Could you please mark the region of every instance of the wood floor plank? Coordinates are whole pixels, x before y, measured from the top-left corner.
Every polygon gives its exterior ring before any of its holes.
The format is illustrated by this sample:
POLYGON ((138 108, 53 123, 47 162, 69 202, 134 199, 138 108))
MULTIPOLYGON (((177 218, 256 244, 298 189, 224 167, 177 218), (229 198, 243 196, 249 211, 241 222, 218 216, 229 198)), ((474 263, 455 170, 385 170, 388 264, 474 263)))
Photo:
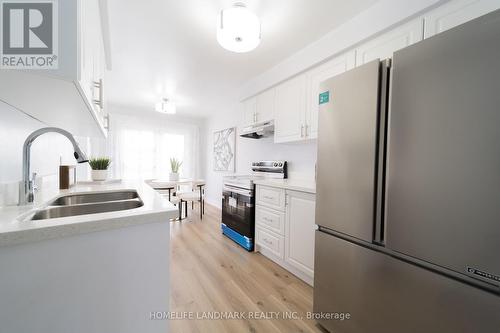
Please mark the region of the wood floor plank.
POLYGON ((207 205, 203 220, 200 220, 198 210, 191 211, 187 220, 171 222, 171 311, 175 313, 189 312, 194 313, 194 320, 180 319, 170 320, 171 332, 232 332, 325 332, 312 321, 304 319, 307 311, 312 311, 312 288, 292 274, 265 257, 258 253, 249 253, 222 234, 220 228, 221 212, 214 207, 207 205), (223 315, 241 313, 242 318, 220 320, 206 319, 208 315, 223 315), (285 318, 286 314, 297 318, 285 318))

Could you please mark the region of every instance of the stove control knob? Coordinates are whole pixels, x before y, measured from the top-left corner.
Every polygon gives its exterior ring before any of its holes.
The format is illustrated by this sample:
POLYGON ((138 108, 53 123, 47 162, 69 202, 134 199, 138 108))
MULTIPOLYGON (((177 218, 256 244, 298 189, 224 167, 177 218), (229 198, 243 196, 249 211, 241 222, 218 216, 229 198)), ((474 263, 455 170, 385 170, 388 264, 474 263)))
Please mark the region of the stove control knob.
POLYGON ((279 167, 282 167, 283 165, 283 163, 281 161, 279 164, 279 167))
POLYGON ((273 165, 275 167, 279 166, 277 165, 279 164, 275 162, 273 165))

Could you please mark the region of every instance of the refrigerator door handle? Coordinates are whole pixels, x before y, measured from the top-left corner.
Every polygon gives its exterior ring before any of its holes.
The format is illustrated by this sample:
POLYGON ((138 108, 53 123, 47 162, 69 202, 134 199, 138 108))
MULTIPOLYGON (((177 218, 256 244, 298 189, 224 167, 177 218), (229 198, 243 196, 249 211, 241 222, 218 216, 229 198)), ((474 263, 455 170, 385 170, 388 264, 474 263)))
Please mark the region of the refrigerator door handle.
POLYGON ((375 223, 373 243, 381 245, 385 245, 385 212, 384 208, 385 202, 385 195, 386 181, 385 177, 387 146, 387 131, 389 108, 390 75, 391 59, 387 59, 380 63, 379 105, 378 126, 377 159, 376 184, 375 211, 375 223))

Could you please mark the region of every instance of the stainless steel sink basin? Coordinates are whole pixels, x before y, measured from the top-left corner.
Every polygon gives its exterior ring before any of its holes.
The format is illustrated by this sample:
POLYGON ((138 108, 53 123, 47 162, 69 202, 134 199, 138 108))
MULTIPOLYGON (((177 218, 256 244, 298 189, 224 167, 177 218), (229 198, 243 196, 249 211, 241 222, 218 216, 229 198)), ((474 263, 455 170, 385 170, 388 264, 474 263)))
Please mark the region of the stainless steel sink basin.
POLYGON ((69 194, 58 198, 49 203, 44 209, 36 211, 28 220, 40 220, 73 216, 119 211, 138 208, 144 205, 136 190, 120 190, 118 191, 113 191, 97 193, 81 193, 69 194))
POLYGON ((90 193, 72 194, 61 197, 49 203, 49 206, 59 206, 74 205, 107 202, 111 201, 128 200, 139 198, 138 193, 134 190, 126 190, 124 191, 118 191, 98 193, 90 193))
POLYGON ((81 215, 101 213, 108 212, 125 210, 137 208, 143 206, 143 202, 137 198, 132 200, 114 201, 99 203, 71 205, 51 207, 38 211, 32 216, 31 220, 41 220, 45 219, 65 217, 81 215))

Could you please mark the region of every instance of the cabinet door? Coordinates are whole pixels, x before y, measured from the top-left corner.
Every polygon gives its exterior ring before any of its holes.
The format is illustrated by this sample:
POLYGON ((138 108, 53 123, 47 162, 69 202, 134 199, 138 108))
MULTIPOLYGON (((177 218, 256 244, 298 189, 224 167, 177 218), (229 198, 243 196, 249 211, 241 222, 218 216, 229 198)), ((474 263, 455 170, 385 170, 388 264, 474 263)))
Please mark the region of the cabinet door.
POLYGON ((455 1, 451 1, 430 12, 425 18, 425 24, 424 37, 427 38, 452 28, 473 19, 500 8, 500 1, 496 0, 459 0, 455 1))
POLYGON ((283 83, 276 88, 275 128, 275 142, 279 143, 297 141, 305 139, 305 125, 306 103, 306 82, 305 75, 300 75, 283 83))
POLYGON ((276 89, 272 88, 260 94, 256 98, 256 121, 261 122, 270 120, 274 119, 275 99, 275 90, 276 89))
POLYGON ((94 68, 94 53, 95 53, 93 40, 94 38, 95 21, 92 4, 92 1, 79 1, 79 12, 81 25, 80 30, 81 37, 79 59, 79 71, 78 80, 85 97, 89 103, 92 99, 93 93, 92 94, 93 88, 92 84, 94 68))
POLYGON ((350 51, 350 52, 335 58, 309 71, 307 75, 308 88, 307 105, 308 105, 306 118, 307 128, 306 134, 308 138, 313 139, 317 138, 318 125, 319 95, 319 84, 323 81, 353 68, 355 64, 355 51, 350 51))
POLYGON ((388 58, 392 57, 393 53, 398 50, 420 41, 423 39, 423 19, 418 18, 400 27, 398 27, 362 45, 356 49, 356 66, 362 65, 378 58, 382 60, 388 58))
POLYGON ((255 97, 247 100, 242 103, 243 109, 243 124, 244 126, 249 125, 255 123, 256 119, 255 120, 256 110, 256 99, 255 97))
POLYGON ((285 233, 285 261, 306 274, 312 278, 314 274, 314 260, 315 222, 315 194, 293 191, 287 191, 287 203, 285 233))
POLYGON ((270 208, 281 211, 285 211, 285 191, 279 188, 271 187, 260 185, 256 185, 256 201, 257 205, 261 205, 270 208))

